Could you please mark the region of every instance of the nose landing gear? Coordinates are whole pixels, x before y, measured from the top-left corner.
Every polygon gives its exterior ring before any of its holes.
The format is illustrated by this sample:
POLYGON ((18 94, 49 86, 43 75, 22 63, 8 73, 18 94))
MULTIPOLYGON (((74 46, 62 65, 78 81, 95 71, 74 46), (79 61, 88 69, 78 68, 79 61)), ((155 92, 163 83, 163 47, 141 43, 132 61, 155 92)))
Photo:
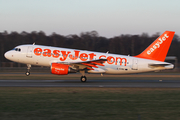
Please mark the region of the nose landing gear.
POLYGON ((31 65, 29 64, 27 64, 27 70, 25 74, 27 76, 31 75, 30 74, 31 65))

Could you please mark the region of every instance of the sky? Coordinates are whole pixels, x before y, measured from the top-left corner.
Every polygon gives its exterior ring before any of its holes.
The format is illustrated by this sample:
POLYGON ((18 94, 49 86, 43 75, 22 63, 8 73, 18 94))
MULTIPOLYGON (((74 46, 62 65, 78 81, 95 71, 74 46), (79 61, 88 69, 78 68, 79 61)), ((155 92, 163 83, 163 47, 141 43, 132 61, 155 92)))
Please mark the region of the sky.
POLYGON ((42 31, 46 33, 46 35, 50 35, 54 32, 61 35, 65 35, 75 34, 79 35, 83 32, 97 31, 100 36, 108 37, 108 38, 121 35, 122 34, 133 34, 131 35, 146 33, 150 35, 158 33, 156 32, 162 33, 167 30, 175 31, 177 35, 180 35, 180 0, 0 0, 0 32, 8 31, 9 32, 16 31, 20 33, 24 31, 28 32, 37 31, 37 32, 42 31))

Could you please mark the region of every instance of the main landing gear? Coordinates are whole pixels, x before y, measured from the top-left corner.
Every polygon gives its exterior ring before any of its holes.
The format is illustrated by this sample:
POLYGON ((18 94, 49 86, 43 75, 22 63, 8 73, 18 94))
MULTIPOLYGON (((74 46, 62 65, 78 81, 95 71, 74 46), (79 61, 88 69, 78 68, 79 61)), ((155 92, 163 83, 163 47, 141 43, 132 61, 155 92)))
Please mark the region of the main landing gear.
POLYGON ((30 74, 31 65, 29 64, 27 64, 27 70, 25 74, 27 76, 31 75, 30 74))
POLYGON ((85 75, 85 71, 80 71, 81 75, 82 73, 81 79, 80 77, 81 82, 86 82, 87 79, 85 75))
POLYGON ((87 79, 86 76, 81 76, 81 82, 86 82, 87 79))

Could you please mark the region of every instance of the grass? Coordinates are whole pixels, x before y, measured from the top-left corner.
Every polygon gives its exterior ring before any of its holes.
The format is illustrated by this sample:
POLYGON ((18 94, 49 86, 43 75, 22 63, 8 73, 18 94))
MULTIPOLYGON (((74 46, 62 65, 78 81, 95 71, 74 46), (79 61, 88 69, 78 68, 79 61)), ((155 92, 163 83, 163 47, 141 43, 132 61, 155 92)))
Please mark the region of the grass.
POLYGON ((170 88, 164 89, 157 88, 153 89, 149 88, 57 88, 53 87, 53 88, 44 87, 40 88, 32 87, 24 88, 26 87, 0 87, 0 119, 3 120, 40 120, 85 120, 111 120, 173 120, 180 120, 180 89, 178 88, 174 89, 170 88))

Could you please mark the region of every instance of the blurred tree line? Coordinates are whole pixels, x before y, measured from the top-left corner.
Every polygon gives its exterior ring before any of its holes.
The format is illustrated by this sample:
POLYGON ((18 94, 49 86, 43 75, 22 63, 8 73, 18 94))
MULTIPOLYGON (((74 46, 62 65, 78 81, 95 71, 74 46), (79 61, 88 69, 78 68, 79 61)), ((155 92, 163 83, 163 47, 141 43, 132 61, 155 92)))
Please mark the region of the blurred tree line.
MULTIPOLYGON (((25 44, 33 44, 35 41, 35 44, 52 46, 70 48, 86 50, 93 51, 101 52, 105 52, 109 51, 109 53, 128 55, 134 56, 139 54, 157 38, 158 38, 160 34, 159 33, 153 34, 155 35, 150 36, 146 33, 142 33, 141 35, 128 35, 130 34, 116 36, 112 38, 108 38, 97 35, 99 34, 95 31, 88 32, 84 32, 79 35, 74 35, 76 34, 65 36, 54 33, 50 35, 46 35, 43 31, 38 32, 34 31, 30 33, 28 33, 24 31, 20 33, 16 32, 7 33, 9 32, 5 31, 3 31, 5 32, 0 33, 0 62, 7 62, 9 61, 4 58, 4 53, 9 50, 13 49, 15 46, 25 44)), ((180 39, 178 35, 175 35, 168 53, 168 56, 176 56, 180 61, 180 53, 179 55, 180 47, 180 39)))

